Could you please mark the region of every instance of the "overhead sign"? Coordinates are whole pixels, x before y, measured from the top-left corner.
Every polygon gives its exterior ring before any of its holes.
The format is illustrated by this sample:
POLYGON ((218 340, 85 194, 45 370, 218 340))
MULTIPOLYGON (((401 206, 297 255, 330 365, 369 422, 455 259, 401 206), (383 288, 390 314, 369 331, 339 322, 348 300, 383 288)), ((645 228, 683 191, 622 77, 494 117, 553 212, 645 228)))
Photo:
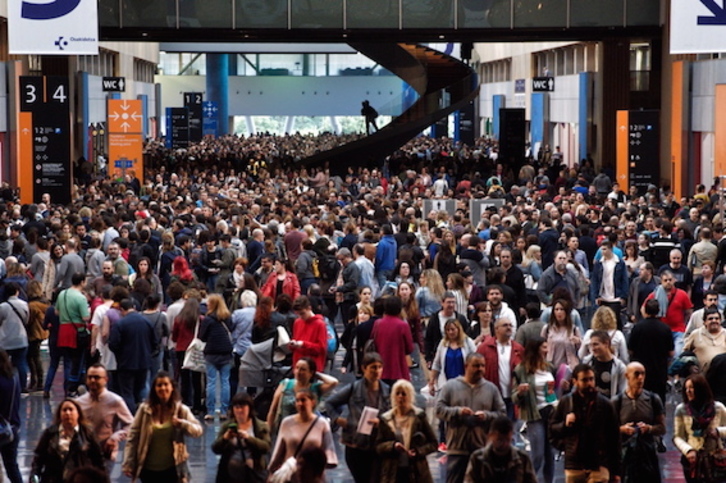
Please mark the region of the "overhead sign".
POLYGON ((446 212, 452 216, 456 213, 456 200, 450 199, 427 199, 423 201, 423 214, 425 218, 433 211, 437 212, 442 211, 446 212))
POLYGON ((726 4, 721 0, 672 0, 670 4, 671 12, 670 53, 677 54, 726 52, 726 4))
POLYGON ((553 92, 555 89, 555 82, 554 77, 535 77, 532 81, 532 88, 533 92, 553 92))
POLYGON ((70 101, 68 78, 59 76, 48 77, 19 77, 21 95, 19 128, 21 133, 19 163, 19 174, 22 202, 40 202, 43 193, 49 193, 54 203, 70 204, 72 183, 71 160, 70 101))
POLYGON ((477 226, 480 221, 481 221, 482 215, 489 207, 496 207, 497 209, 505 204, 505 199, 493 199, 471 199, 470 202, 470 215, 469 213, 470 220, 473 226, 477 226))
POLYGON ((213 101, 204 101, 202 106, 203 116, 203 136, 210 135, 216 137, 218 134, 218 127, 217 114, 218 110, 217 102, 213 101))
POLYGON ((125 92, 125 85, 126 87, 125 77, 102 77, 102 88, 104 92, 125 92))
POLYGON ((166 108, 166 126, 167 130, 166 137, 166 147, 174 149, 188 147, 189 143, 189 115, 187 107, 181 108, 166 108))
POLYGON ((139 179, 143 179, 143 104, 141 100, 126 100, 108 99, 107 105, 108 152, 110 165, 113 169, 116 176, 121 176, 127 173, 127 170, 133 170, 133 174, 139 179))
POLYGON ((50 2, 37 0, 12 0, 7 2, 8 20, 9 54, 77 55, 98 55, 98 17, 96 0, 55 0, 50 2))
POLYGON ((184 94, 184 105, 188 110, 188 116, 189 142, 193 143, 197 143, 201 141, 203 128, 202 124, 203 108, 203 93, 197 92, 188 92, 184 94))

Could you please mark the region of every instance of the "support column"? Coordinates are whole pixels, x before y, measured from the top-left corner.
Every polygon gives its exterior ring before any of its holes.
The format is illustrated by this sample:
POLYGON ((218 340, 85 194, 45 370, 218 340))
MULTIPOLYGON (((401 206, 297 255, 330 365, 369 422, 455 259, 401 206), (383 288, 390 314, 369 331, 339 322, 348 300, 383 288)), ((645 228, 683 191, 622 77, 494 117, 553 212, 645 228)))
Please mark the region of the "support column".
POLYGON ((217 54, 207 53, 206 56, 206 98, 210 101, 216 102, 218 108, 217 115, 218 135, 220 136, 228 134, 229 124, 228 116, 229 111, 228 102, 229 97, 228 88, 229 57, 228 54, 217 54))
POLYGON ((617 110, 629 110, 630 78, 629 64, 630 60, 630 45, 628 39, 607 39, 602 42, 602 55, 600 61, 601 67, 599 71, 604 74, 601 79, 602 81, 599 87, 602 101, 602 118, 599 145, 601 154, 600 165, 613 172, 616 162, 616 138, 617 110))
POLYGON ((580 72, 579 77, 578 120, 578 133, 579 159, 575 160, 578 162, 586 158, 590 152, 591 138, 592 120, 592 73, 588 72, 580 72))

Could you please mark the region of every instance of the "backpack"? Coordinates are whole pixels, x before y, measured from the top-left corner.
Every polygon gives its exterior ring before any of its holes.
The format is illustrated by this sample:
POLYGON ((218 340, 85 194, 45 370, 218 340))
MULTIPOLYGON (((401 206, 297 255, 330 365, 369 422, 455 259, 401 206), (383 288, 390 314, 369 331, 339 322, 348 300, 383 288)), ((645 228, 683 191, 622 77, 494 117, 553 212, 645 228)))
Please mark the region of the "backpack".
POLYGON ((331 320, 326 317, 325 320, 326 324, 327 336, 327 353, 330 358, 338 351, 339 345, 339 340, 338 335, 335 329, 331 320))
POLYGON ((318 273, 317 277, 326 282, 333 282, 337 279, 340 268, 340 265, 336 257, 333 255, 324 254, 326 255, 318 255, 313 262, 313 271, 315 274, 316 268, 318 273))

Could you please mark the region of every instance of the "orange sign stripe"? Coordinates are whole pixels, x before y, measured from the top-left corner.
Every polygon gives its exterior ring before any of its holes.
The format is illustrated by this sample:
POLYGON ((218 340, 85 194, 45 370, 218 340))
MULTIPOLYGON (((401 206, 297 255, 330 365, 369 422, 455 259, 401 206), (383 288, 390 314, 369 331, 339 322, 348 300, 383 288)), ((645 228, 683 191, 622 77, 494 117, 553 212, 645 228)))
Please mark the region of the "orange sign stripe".
POLYGON ((19 149, 17 160, 18 186, 20 189, 20 195, 21 203, 33 203, 34 191, 33 181, 34 177, 33 172, 34 167, 33 158, 33 125, 31 112, 20 112, 18 125, 19 149))
POLYGON ((629 112, 626 110, 618 110, 616 114, 616 178, 621 190, 628 194, 629 188, 629 174, 630 170, 629 165, 629 112))

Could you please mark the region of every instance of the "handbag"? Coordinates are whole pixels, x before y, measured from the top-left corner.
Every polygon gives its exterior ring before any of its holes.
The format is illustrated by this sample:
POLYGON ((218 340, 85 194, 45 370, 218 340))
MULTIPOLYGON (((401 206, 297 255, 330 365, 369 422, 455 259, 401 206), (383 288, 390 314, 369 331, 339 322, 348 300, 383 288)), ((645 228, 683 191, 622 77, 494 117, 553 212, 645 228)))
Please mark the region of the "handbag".
MULTIPOLYGON (((13 442, 15 438, 15 434, 11 423, 4 416, 0 415, 0 448, 4 447, 8 445, 13 442)), ((13 377, 13 389, 9 414, 8 412, 9 417, 12 417, 14 406, 15 401, 16 389, 15 379, 13 377)))
MULTIPOLYGON (((175 464, 177 475, 177 481, 180 483, 187 483, 191 480, 191 476, 187 462, 189 458, 189 454, 184 439, 184 430, 180 427, 175 427, 173 437, 173 457, 175 464)), ((179 406, 177 415, 181 420, 181 406, 179 406)))
POLYGON ((182 368, 188 370, 195 372, 206 372, 206 367, 204 355, 204 350, 207 345, 198 338, 199 323, 196 324, 194 337, 187 348, 183 359, 182 368))
POLYGON ((297 464, 297 457, 302 448, 307 437, 312 429, 320 418, 320 416, 316 416, 316 418, 308 428, 303 437, 300 441, 294 455, 286 459, 282 466, 275 471, 269 478, 269 483, 286 483, 291 480, 295 472, 297 464))

